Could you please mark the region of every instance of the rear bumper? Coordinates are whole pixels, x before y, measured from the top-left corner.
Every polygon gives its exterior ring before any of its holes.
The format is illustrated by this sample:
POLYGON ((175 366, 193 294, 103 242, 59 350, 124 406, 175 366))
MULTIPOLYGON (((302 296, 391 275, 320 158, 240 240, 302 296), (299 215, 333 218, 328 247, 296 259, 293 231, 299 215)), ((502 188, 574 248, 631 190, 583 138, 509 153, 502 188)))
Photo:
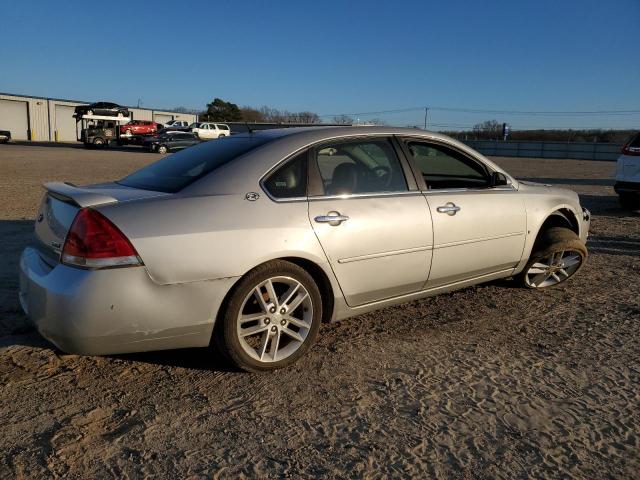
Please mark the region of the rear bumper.
POLYGON ((173 285, 159 285, 153 282, 144 267, 119 268, 99 270, 85 270, 60 264, 52 268, 42 260, 37 250, 27 247, 20 258, 20 302, 26 314, 43 336, 65 352, 80 354, 113 354, 177 348, 207 346, 210 340, 216 313, 235 278, 173 285))
POLYGON ((640 195, 640 182, 627 182, 617 181, 614 185, 614 189, 616 193, 621 194, 625 194, 640 195))

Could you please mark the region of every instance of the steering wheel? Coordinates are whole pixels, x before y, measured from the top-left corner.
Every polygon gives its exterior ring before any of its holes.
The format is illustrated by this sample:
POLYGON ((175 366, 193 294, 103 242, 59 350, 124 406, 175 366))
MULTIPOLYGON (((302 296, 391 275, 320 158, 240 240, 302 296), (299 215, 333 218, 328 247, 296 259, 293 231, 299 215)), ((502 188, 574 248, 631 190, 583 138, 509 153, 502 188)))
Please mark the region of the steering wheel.
POLYGON ((392 172, 390 168, 385 166, 376 166, 371 169, 377 179, 381 180, 383 186, 386 187, 390 185, 392 178, 392 172))

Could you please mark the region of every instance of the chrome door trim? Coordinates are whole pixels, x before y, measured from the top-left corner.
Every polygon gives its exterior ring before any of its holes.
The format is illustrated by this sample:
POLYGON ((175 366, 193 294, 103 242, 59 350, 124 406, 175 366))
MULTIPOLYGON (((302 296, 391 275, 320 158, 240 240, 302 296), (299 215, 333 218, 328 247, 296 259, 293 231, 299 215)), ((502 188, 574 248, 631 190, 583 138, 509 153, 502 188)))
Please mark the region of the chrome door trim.
POLYGON ((499 235, 487 237, 477 238, 460 241, 456 242, 452 242, 440 244, 435 244, 433 247, 434 251, 436 249, 445 248, 453 246, 457 246, 467 244, 499 239, 503 238, 507 238, 516 236, 525 235, 524 231, 519 232, 515 232, 499 235))
POLYGON ((429 245, 427 246, 423 246, 399 250, 389 251, 358 256, 354 257, 350 257, 338 260, 338 263, 342 264, 383 257, 411 253, 428 250, 432 250, 433 246, 429 245))

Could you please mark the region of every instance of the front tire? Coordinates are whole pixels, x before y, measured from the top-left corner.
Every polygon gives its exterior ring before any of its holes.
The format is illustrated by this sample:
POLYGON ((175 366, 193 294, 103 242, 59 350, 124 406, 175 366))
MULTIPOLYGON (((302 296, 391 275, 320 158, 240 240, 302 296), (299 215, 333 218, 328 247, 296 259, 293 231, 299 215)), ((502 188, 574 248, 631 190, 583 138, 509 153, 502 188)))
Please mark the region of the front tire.
POLYGON ((168 147, 164 145, 160 145, 157 149, 157 153, 161 154, 165 154, 169 152, 169 151, 168 147))
POLYGON ((541 238, 537 240, 532 254, 523 271, 518 277, 519 282, 526 288, 543 289, 554 287, 564 282, 576 274, 582 267, 588 255, 586 248, 574 231, 564 227, 553 227, 544 232, 541 238))
POLYGON ((319 289, 312 277, 304 269, 290 262, 278 260, 257 267, 244 276, 234 288, 219 317, 214 336, 214 342, 217 349, 239 369, 255 372, 272 370, 284 367, 293 363, 308 351, 317 336, 322 317, 322 301, 319 289))

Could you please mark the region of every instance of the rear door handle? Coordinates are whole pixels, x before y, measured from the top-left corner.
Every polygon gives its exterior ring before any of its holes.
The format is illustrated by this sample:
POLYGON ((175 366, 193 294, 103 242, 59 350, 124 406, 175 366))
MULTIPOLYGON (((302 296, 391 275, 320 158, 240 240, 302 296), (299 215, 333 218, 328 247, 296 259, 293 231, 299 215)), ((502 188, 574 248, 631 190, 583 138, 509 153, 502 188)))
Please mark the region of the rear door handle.
POLYGON ((343 222, 348 220, 349 218, 348 216, 342 215, 338 212, 334 211, 330 211, 325 215, 317 216, 314 218, 315 222, 320 223, 328 223, 332 226, 338 226, 343 222))
POLYGON ((451 202, 449 202, 442 206, 437 207, 437 211, 440 213, 445 213, 451 216, 455 215, 455 214, 462 209, 458 206, 451 202))

